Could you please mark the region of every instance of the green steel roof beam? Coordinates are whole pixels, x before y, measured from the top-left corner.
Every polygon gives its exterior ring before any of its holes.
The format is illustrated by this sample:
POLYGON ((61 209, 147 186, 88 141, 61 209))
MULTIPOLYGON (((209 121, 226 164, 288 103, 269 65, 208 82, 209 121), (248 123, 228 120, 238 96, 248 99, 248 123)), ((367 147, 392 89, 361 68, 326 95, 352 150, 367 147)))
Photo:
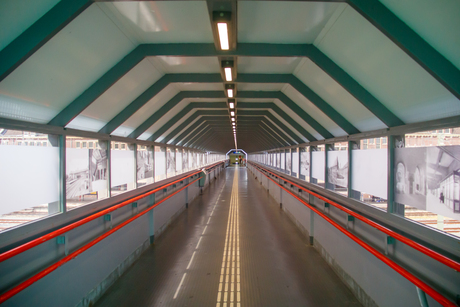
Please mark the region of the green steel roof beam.
POLYGON ((179 121, 187 115, 188 113, 196 108, 223 108, 221 109, 227 108, 227 104, 224 102, 192 102, 179 112, 171 119, 159 129, 148 138, 149 141, 154 141, 162 135, 170 128, 179 121))
POLYGON ((189 134, 200 126, 204 124, 205 123, 205 119, 203 117, 199 119, 194 123, 187 129, 171 142, 172 145, 177 145, 182 144, 181 146, 190 138, 189 134))
POLYGON ((310 141, 313 141, 318 140, 314 137, 306 130, 299 124, 274 103, 246 102, 238 102, 238 109, 264 108, 270 108, 288 123, 302 135, 310 141))
POLYGON ((284 146, 289 146, 297 144, 289 138, 287 134, 286 134, 277 127, 274 125, 262 115, 260 116, 238 116, 238 125, 240 125, 246 121, 252 122, 256 122, 256 120, 260 124, 264 123, 267 127, 268 126, 271 132, 272 136, 282 143, 284 143, 283 147, 284 146))
POLYGON ((266 91, 239 91, 237 98, 274 98, 278 99, 288 107, 295 113, 300 117, 321 135, 326 139, 329 138, 335 137, 326 129, 305 111, 293 101, 283 93, 279 91, 272 91, 274 92, 266 91))
MULTIPOLYGON (((299 57, 304 56, 308 57, 339 83, 348 91, 353 95, 379 118, 384 116, 373 112, 377 103, 375 98, 368 96, 371 95, 346 73, 340 73, 341 69, 323 54, 315 47, 309 44, 264 44, 242 43, 238 44, 238 48, 230 52, 217 51, 213 44, 180 44, 144 44, 137 47, 86 90, 55 117, 49 124, 59 126, 65 126, 74 118, 93 102, 118 80, 147 56, 165 56, 169 55, 184 56, 216 56, 221 55, 252 56, 294 56, 299 57), (358 94, 361 91, 367 92, 367 96, 358 94), (366 99, 370 99, 371 103, 367 103, 366 99)), ((386 114, 389 112, 382 104, 376 108, 386 114)))
MULTIPOLYGON (((239 102, 237 108, 239 110, 246 108, 267 108, 271 109, 292 126, 309 141, 315 141, 316 139, 307 131, 300 125, 289 116, 280 108, 274 103, 255 103, 239 102)), ((193 107, 202 108, 207 106, 203 105, 207 103, 191 103, 154 133, 148 140, 154 141, 174 125, 182 118, 191 110, 191 104, 201 104, 193 107)), ((178 132, 176 128, 173 132, 172 132, 164 139, 160 142, 166 143, 184 128, 183 126, 178 132)), ((223 106, 219 105, 215 107, 221 107, 227 109, 227 105, 223 106)), ((300 143, 305 142, 298 138, 296 141, 300 143)), ((279 122, 277 119, 277 124, 281 127, 278 123, 279 122)), ((197 113, 195 113, 190 116, 192 116, 197 113)), ((259 92, 253 92, 256 93, 261 93, 259 92)))
MULTIPOLYGON (((127 107, 104 126, 99 132, 110 134, 126 121, 130 117, 149 101, 153 97, 171 83, 180 82, 205 83, 223 82, 220 74, 167 74, 162 77, 131 103, 127 107)), ((168 112, 162 108, 162 112, 168 112)))
POLYGON ((203 127, 207 127, 208 125, 205 120, 201 118, 190 127, 176 139, 172 142, 171 143, 171 144, 178 145, 186 147, 185 144, 187 142, 195 135, 197 131, 202 131, 203 127), (192 133, 193 130, 195 134, 192 133))
MULTIPOLYGON (((225 110, 199 110, 192 114, 182 123, 162 140, 161 143, 166 143, 188 126, 191 123, 199 116, 208 115, 227 116, 229 111, 225 110)), ((167 130, 171 127, 167 127, 169 128, 165 130, 167 130)))
MULTIPOLYGON (((172 132, 176 133, 168 140, 163 140, 162 143, 166 143, 172 139, 174 140, 170 143, 175 145, 197 127, 209 117, 202 114, 218 116, 224 117, 229 115, 227 111, 221 111, 217 110, 207 111, 202 110, 197 112, 196 112, 191 116, 183 123, 177 128, 172 132), (184 131, 183 130, 199 116, 203 116, 190 126, 184 131), (182 131, 183 131, 178 137, 174 137, 182 131), (179 127, 181 128, 179 131, 179 127)), ((171 133, 166 137, 168 138, 172 133, 171 133)))
POLYGON ((458 99, 460 99, 460 71, 448 60, 392 12, 379 1, 375 0, 349 0, 346 2, 391 40, 415 61, 420 65, 458 99))
POLYGON ((290 129, 286 126, 272 114, 268 111, 263 111, 253 110, 241 109, 239 106, 238 115, 241 116, 247 116, 262 115, 268 118, 272 121, 278 126, 292 139, 296 142, 299 143, 303 143, 304 141, 299 137, 290 129))
POLYGON ((0 52, 0 81, 4 80, 5 78, 45 44, 82 12, 91 5, 94 1, 86 0, 61 0, 52 8, 33 24, 4 48, 0 52))
POLYGON ((184 139, 183 145, 187 147, 191 147, 191 144, 198 140, 199 138, 209 131, 212 131, 212 128, 208 123, 204 123, 204 124, 196 129, 194 133, 190 134, 186 139, 184 139))
MULTIPOLYGON (((183 100, 189 98, 222 98, 226 98, 225 94, 222 90, 219 97, 219 94, 213 91, 181 91, 167 102, 161 107, 139 126, 128 136, 131 138, 136 138, 138 137, 154 124, 163 116, 167 113, 179 103, 183 100)), ((224 102, 224 108, 226 105, 224 102)))
MULTIPOLYGON (((320 110, 333 121, 348 134, 353 134, 361 132, 345 119, 345 118, 305 84, 292 74, 281 75, 259 74, 238 74, 236 82, 261 83, 288 83, 311 102, 320 110)), ((322 133, 316 129, 324 138, 329 138, 333 137, 332 135, 327 137, 322 133)), ((306 112, 298 106, 295 108, 302 112, 306 112)))

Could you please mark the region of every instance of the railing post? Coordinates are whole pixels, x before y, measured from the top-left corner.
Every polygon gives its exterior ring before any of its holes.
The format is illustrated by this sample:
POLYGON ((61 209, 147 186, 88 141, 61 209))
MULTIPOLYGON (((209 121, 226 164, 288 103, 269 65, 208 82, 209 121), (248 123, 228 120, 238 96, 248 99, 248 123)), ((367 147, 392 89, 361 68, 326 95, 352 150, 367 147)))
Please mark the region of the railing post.
MULTIPOLYGON (((149 218, 149 230, 150 244, 153 244, 154 242, 154 219, 154 208, 152 208, 149 212, 148 214, 149 218)), ((150 207, 154 205, 155 203, 155 193, 150 195, 149 196, 149 201, 148 206, 150 207)))

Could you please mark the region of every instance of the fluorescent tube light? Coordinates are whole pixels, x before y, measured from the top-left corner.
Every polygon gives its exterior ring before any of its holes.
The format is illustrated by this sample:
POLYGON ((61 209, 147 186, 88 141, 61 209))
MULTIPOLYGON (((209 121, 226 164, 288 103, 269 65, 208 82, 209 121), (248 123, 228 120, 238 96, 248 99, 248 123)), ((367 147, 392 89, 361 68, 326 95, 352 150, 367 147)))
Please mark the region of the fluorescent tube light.
POLYGON ((234 107, 234 102, 230 102, 229 105, 230 109, 233 109, 234 107))
POLYGON ((229 50, 229 45, 228 28, 227 23, 217 23, 218 32, 219 36, 220 44, 222 50, 229 50))
POLYGON ((226 67, 225 69, 224 67, 226 81, 232 81, 232 71, 231 67, 226 67))
POLYGON ((235 116, 235 112, 233 111, 230 112, 231 116, 235 116))

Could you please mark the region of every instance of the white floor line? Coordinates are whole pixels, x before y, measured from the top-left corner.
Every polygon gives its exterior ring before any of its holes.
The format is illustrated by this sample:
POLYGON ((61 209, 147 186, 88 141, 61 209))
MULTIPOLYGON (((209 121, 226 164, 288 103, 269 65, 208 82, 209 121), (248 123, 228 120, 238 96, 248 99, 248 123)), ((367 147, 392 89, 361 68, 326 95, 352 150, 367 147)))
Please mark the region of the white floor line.
POLYGON ((211 218, 210 216, 207 222, 208 225, 209 223, 211 219, 211 218))
POLYGON ((196 251, 194 251, 188 265, 186 269, 188 270, 190 267, 194 258, 196 251))
POLYGON ((176 299, 180 289, 185 278, 186 274, 185 272, 178 287, 173 298, 174 299, 176 299))
POLYGON ((207 226, 205 226, 204 231, 203 229, 202 236, 204 234, 207 228, 207 226))
POLYGON ((196 247, 197 250, 199 246, 202 239, 202 238, 201 236, 196 247))

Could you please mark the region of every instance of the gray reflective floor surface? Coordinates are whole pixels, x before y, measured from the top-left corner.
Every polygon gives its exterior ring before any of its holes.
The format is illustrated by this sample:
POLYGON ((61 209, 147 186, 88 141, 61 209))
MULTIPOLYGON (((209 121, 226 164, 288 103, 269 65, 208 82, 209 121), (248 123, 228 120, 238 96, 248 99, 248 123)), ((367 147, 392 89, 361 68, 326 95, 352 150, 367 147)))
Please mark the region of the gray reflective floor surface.
POLYGON ((313 247, 309 246, 307 239, 296 227, 268 193, 248 172, 246 168, 229 168, 189 206, 140 258, 108 291, 94 306, 279 306, 361 306, 350 290, 346 287, 313 247))

